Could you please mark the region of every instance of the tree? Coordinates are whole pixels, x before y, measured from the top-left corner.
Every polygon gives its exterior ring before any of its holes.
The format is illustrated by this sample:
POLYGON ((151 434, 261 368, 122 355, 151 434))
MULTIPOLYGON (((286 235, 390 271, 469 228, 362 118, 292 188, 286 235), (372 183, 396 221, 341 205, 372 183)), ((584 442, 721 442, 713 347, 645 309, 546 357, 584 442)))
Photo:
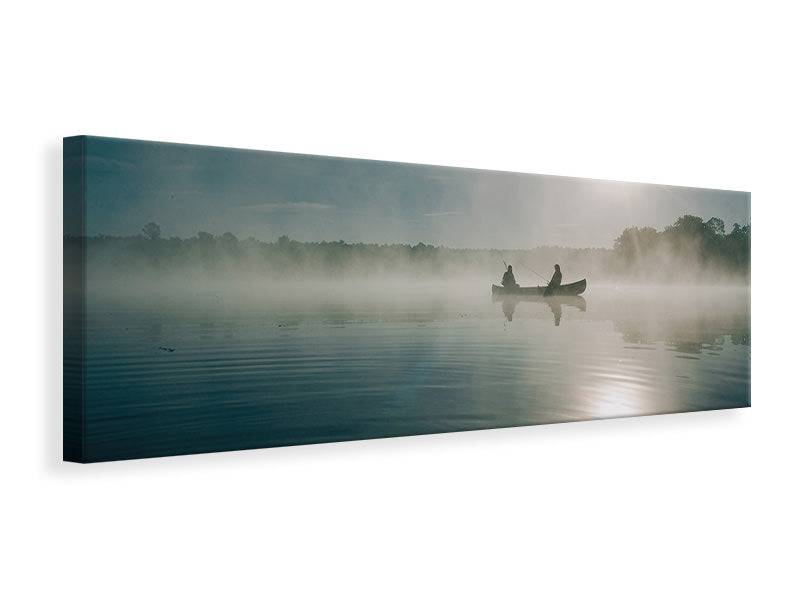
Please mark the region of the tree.
POLYGON ((664 232, 672 237, 685 240, 699 238, 706 230, 706 225, 699 216, 685 215, 676 220, 674 224, 665 228, 664 232))
POLYGON ((656 229, 649 227, 637 228, 639 227, 631 227, 625 229, 619 237, 614 240, 614 249, 616 253, 629 263, 636 259, 640 259, 649 254, 654 250, 658 243, 659 235, 656 229))
POLYGON ((154 222, 149 222, 143 227, 142 231, 146 237, 152 240, 160 239, 161 235, 161 228, 154 222))
POLYGON ((712 217, 704 224, 708 230, 716 235, 724 235, 725 231, 725 225, 723 220, 716 217, 712 217))

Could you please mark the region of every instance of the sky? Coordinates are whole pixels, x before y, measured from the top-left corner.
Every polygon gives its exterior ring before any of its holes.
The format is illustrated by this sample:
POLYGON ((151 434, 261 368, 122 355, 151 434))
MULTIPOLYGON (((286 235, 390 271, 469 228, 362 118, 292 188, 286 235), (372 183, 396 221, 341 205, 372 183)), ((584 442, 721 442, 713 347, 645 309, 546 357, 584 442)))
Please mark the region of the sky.
MULTIPOLYGON (((85 137, 84 154, 85 211, 83 216, 86 235, 136 235, 147 222, 157 222, 164 237, 191 237, 202 231, 218 235, 229 231, 241 239, 251 236, 262 241, 274 241, 283 234, 300 241, 331 241, 424 244, 457 248, 490 248, 519 249, 543 246, 609 247, 627 226, 650 226, 660 230, 685 214, 723 219, 729 232, 734 223, 750 224, 750 193, 741 192, 422 165, 94 137, 85 137)), ((80 218, 71 207, 65 206, 65 234, 78 234, 80 218)), ((65 161, 65 189, 81 175, 65 161)))

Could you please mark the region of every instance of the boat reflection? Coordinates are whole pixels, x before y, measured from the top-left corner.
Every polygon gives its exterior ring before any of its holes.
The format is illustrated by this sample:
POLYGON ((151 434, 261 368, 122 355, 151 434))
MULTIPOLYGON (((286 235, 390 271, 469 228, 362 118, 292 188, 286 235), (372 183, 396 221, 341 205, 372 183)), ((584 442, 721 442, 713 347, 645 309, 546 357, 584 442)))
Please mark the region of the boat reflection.
POLYGON ((515 310, 517 306, 520 302, 534 302, 547 304, 552 312, 555 326, 559 326, 562 316, 562 306, 566 305, 576 308, 582 312, 585 312, 587 306, 585 298, 581 296, 560 296, 546 297, 538 296, 522 297, 516 296, 512 298, 505 298, 502 302, 502 309, 505 316, 508 321, 512 321, 515 310))

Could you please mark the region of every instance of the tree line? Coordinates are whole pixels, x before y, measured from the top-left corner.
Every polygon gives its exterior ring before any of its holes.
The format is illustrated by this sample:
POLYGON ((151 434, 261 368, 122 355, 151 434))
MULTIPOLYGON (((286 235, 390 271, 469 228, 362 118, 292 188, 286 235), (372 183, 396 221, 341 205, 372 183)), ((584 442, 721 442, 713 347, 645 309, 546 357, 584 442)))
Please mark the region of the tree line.
POLYGON ((614 242, 614 250, 619 269, 630 277, 645 279, 669 279, 739 277, 750 277, 750 225, 734 224, 730 232, 726 233, 724 222, 716 216, 707 220, 691 215, 685 215, 660 231, 650 227, 627 227, 614 242))
POLYGON ((149 274, 156 278, 183 273, 191 276, 220 278, 229 277, 264 278, 351 277, 368 279, 384 277, 433 277, 440 278, 474 276, 498 279, 506 263, 513 264, 518 280, 525 285, 536 285, 551 274, 553 263, 560 263, 568 281, 584 278, 619 280, 696 280, 705 278, 748 277, 750 266, 750 226, 736 225, 726 235, 724 222, 716 218, 706 221, 687 214, 660 232, 650 227, 626 228, 615 241, 613 249, 545 247, 530 249, 455 249, 424 244, 394 244, 350 243, 343 241, 300 242, 284 235, 271 243, 250 237, 241 239, 229 232, 217 235, 202 231, 189 238, 164 238, 157 223, 147 223, 138 235, 128 236, 99 235, 86 238, 65 237, 65 254, 85 246, 87 267, 111 278, 133 273, 149 274))

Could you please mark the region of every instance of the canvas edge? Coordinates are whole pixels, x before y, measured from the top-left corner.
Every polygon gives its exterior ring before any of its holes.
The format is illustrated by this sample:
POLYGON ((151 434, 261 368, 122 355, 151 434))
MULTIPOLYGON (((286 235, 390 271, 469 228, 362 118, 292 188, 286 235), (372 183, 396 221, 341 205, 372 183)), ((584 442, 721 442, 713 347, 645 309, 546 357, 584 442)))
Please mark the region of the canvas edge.
POLYGON ((86 463, 85 442, 85 396, 84 391, 85 357, 85 248, 85 158, 86 136, 63 137, 63 208, 64 214, 63 251, 63 371, 63 434, 62 457, 64 461, 86 463))

